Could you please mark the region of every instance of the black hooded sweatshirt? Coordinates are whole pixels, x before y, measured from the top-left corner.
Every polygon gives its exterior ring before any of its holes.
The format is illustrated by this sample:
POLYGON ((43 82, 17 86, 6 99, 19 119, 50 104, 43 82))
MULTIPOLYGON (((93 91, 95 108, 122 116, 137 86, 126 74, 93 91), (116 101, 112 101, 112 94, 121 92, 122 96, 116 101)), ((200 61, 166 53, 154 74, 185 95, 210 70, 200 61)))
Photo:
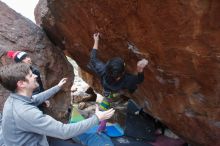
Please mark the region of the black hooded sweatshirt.
POLYGON ((104 89, 104 96, 108 96, 108 94, 112 92, 116 93, 120 91, 120 90, 124 90, 126 89, 131 93, 133 93, 137 88, 137 84, 139 84, 143 82, 144 78, 144 74, 143 72, 139 73, 136 75, 131 74, 126 72, 118 81, 112 81, 109 77, 106 71, 106 65, 108 65, 104 63, 97 58, 97 51, 96 49, 92 49, 90 56, 90 60, 88 65, 89 69, 90 69, 98 75, 100 79, 102 85, 104 89))

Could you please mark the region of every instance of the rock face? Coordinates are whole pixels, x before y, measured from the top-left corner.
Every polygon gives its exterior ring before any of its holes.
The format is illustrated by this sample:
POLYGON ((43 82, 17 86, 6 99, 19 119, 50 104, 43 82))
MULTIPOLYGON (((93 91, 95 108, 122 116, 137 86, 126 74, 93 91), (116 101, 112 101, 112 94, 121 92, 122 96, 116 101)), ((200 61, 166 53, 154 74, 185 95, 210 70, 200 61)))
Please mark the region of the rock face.
POLYGON ((187 0, 158 1, 152 0, 98 0, 94 1, 90 0, 77 1, 67 0, 63 1, 59 0, 47 1, 40 0, 35 12, 37 23, 43 27, 50 39, 68 53, 79 65, 84 70, 83 74, 89 84, 100 89, 100 85, 96 77, 88 71, 86 66, 89 58, 89 53, 93 44, 92 34, 99 31, 101 34, 99 54, 100 58, 105 61, 114 56, 120 56, 125 59, 128 71, 132 72, 135 70, 137 61, 142 58, 148 58, 150 63, 145 70, 145 81, 132 96, 147 111, 164 123, 177 134, 193 145, 215 146, 220 145, 220 78, 220 24, 218 20, 220 19, 220 1, 216 0, 209 1, 187 0))
MULTIPOLYGON (((0 1, 0 56, 1 61, 0 66, 11 63, 15 62, 11 59, 7 58, 6 53, 7 50, 22 50, 27 52, 32 59, 33 63, 39 68, 41 73, 41 77, 43 81, 44 86, 46 89, 51 87, 55 85, 59 82, 62 77, 69 77, 69 82, 65 86, 55 97, 50 100, 52 105, 49 109, 49 112, 56 118, 61 119, 67 109, 70 102, 70 94, 71 80, 73 80, 73 71, 72 67, 68 62, 61 50, 50 42, 43 30, 35 24, 26 18, 25 18, 11 9, 6 5, 0 1)), ((4 101, 7 97, 9 92, 7 91, 1 86, 0 91, 1 107, 0 105, 1 112, 2 110, 4 101)))

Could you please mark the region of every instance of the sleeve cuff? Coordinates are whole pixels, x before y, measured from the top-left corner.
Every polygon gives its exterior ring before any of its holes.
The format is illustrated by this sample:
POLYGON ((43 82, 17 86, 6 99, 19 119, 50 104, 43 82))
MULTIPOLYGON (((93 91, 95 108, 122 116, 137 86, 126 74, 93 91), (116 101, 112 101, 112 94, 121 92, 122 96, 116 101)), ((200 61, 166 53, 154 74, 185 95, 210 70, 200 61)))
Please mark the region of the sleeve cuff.
POLYGON ((96 114, 92 115, 94 116, 96 120, 96 124, 100 124, 98 123, 100 122, 96 114))

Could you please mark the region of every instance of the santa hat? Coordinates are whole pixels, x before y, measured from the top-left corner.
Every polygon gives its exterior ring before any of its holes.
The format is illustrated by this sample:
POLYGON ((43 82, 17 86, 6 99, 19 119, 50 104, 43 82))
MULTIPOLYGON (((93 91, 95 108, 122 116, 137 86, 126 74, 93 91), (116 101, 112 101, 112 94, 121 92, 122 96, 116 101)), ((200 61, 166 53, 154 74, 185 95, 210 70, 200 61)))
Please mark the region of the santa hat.
POLYGON ((21 62, 24 58, 25 60, 25 58, 27 55, 27 53, 22 51, 8 51, 7 54, 8 57, 14 59, 15 62, 21 62))

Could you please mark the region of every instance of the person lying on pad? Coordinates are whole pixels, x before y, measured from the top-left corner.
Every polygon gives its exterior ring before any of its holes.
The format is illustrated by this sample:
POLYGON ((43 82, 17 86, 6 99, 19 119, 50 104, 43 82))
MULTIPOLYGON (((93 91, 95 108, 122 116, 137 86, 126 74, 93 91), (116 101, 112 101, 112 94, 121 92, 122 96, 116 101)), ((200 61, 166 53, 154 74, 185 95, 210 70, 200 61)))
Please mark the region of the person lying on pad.
MULTIPOLYGON (((37 106, 43 102, 48 99, 60 90, 62 86, 67 82, 67 78, 63 78, 58 84, 51 88, 47 90, 36 95, 32 96, 33 91, 39 86, 36 80, 37 76, 30 70, 30 65, 23 63, 15 63, 17 64, 8 65, 0 67, 0 82, 2 86, 12 92, 7 99, 4 105, 3 111, 2 124, 2 131, 4 143, 7 146, 49 146, 46 136, 48 136, 63 139, 68 139, 83 133, 92 127, 96 125, 101 121, 111 118, 115 111, 113 108, 103 112, 99 110, 97 105, 95 114, 91 117, 82 121, 76 123, 64 124, 56 120, 50 116, 42 113, 37 106)), ((70 146, 70 144, 66 144, 64 140, 60 146, 70 146)), ((50 146, 54 146, 52 143, 50 146)))
MULTIPOLYGON (((143 82, 144 80, 144 75, 143 71, 148 62, 145 58, 137 62, 137 75, 128 73, 125 70, 125 63, 123 59, 119 57, 116 57, 111 59, 105 63, 98 59, 97 54, 98 47, 100 34, 96 32, 93 36, 94 40, 94 45, 90 55, 90 60, 88 66, 99 78, 104 91, 103 96, 104 94, 104 98, 103 100, 100 104, 100 110, 106 110, 110 108, 111 107, 111 103, 113 98, 119 95, 122 90, 127 90, 131 93, 132 93, 137 89, 137 85, 143 82)), ((100 132, 105 130, 106 122, 105 120, 100 123, 100 126, 98 130, 100 132)))

